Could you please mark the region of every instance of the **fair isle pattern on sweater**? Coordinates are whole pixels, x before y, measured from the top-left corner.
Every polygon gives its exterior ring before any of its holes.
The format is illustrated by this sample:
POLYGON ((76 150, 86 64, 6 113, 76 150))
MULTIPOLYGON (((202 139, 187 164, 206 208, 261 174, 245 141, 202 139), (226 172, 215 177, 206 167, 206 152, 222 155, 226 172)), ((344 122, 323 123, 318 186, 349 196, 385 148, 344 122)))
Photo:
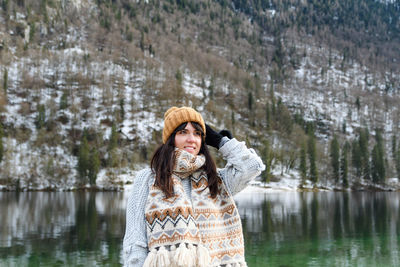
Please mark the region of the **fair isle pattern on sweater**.
POLYGON ((175 168, 172 176, 175 196, 166 199, 163 192, 156 186, 151 186, 147 201, 145 214, 148 242, 150 252, 145 262, 145 266, 158 266, 162 265, 183 266, 246 266, 244 258, 244 246, 242 228, 239 214, 233 199, 228 192, 221 180, 219 182, 220 192, 215 199, 211 198, 206 173, 201 169, 205 161, 203 155, 195 156, 183 150, 176 150, 175 154, 176 160, 175 168), (192 201, 185 195, 181 180, 186 178, 191 179, 192 193, 192 201))

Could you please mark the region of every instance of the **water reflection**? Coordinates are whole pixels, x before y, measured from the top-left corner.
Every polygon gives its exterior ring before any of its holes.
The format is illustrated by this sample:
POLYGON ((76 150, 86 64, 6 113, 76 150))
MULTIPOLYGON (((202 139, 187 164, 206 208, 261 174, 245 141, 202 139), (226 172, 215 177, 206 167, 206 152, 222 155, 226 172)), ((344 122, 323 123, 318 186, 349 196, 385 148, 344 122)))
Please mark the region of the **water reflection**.
POLYGON ((0 210, 1 214, 0 221, 1 232, 0 241, 0 266, 63 266, 67 265, 72 266, 84 265, 88 266, 101 265, 118 265, 121 242, 125 227, 125 202, 122 194, 111 192, 104 193, 48 192, 29 192, 25 193, 0 193, 0 210))
POLYGON ((246 254, 250 266, 400 266, 399 243, 399 232, 400 228, 399 207, 400 195, 396 193, 350 192, 342 193, 333 192, 311 193, 300 193, 286 192, 274 193, 250 192, 236 197, 245 228, 246 254))
MULTIPOLYGON (((252 189, 239 194, 235 199, 242 217, 246 246, 246 256, 249 266, 400 266, 399 244, 400 240, 400 228, 399 193, 373 193, 366 192, 344 193, 327 192, 319 193, 302 193, 290 192, 268 193, 252 189)), ((125 211, 127 194, 114 192, 95 193, 71 192, 34 192, 12 193, 0 192, 0 266, 120 266, 120 256, 125 226, 125 211)))

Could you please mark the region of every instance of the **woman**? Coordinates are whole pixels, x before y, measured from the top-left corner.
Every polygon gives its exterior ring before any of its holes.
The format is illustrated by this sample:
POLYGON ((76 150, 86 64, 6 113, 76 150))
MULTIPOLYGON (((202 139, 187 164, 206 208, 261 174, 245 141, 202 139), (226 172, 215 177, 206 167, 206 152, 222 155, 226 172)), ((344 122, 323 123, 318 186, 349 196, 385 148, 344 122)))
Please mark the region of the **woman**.
POLYGON ((258 176, 265 167, 261 160, 254 151, 232 137, 229 131, 224 130, 218 133, 205 124, 201 114, 189 107, 172 107, 164 114, 163 143, 155 152, 151 162, 151 168, 140 171, 135 178, 133 191, 127 204, 126 230, 123 246, 123 257, 125 266, 183 266, 187 267, 194 266, 245 266, 243 234, 240 217, 232 196, 242 190, 248 182, 258 176), (218 171, 206 145, 217 147, 227 161, 226 167, 218 171))

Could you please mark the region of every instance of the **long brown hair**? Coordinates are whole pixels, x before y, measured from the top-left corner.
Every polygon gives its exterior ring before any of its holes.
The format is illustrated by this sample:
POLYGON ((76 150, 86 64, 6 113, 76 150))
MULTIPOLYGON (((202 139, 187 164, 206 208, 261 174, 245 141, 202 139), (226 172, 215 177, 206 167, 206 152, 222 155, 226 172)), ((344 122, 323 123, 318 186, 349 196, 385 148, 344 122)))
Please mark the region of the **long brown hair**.
MULTIPOLYGON (((173 183, 171 177, 174 166, 175 156, 174 149, 175 151, 175 136, 177 132, 184 129, 188 122, 185 122, 176 128, 165 143, 159 146, 156 150, 151 160, 151 170, 156 174, 155 182, 155 186, 159 187, 163 191, 167 198, 174 196, 173 183)), ((204 141, 204 133, 201 126, 195 122, 191 122, 194 128, 202 133, 202 141, 199 153, 205 155, 205 165, 201 168, 206 172, 208 179, 208 185, 212 198, 215 198, 219 191, 218 183, 219 179, 216 169, 216 165, 204 141)))

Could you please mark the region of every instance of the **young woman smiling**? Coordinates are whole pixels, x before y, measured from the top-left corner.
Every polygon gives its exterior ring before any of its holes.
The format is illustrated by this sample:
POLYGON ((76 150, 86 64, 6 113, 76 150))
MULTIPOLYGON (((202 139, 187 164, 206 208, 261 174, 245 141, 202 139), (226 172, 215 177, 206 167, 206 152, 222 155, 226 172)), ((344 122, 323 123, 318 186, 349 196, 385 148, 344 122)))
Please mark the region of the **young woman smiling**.
POLYGON ((134 188, 127 205, 126 229, 123 246, 123 258, 125 266, 182 266, 189 267, 224 266, 228 267, 239 266, 246 266, 244 255, 244 246, 241 220, 232 196, 240 191, 266 167, 252 149, 248 149, 243 142, 238 142, 227 129, 218 133, 204 123, 203 117, 191 107, 172 107, 164 114, 163 143, 155 152, 151 161, 151 167, 138 172, 134 182, 134 188), (210 154, 207 145, 217 148, 227 161, 226 167, 218 170, 210 154))

